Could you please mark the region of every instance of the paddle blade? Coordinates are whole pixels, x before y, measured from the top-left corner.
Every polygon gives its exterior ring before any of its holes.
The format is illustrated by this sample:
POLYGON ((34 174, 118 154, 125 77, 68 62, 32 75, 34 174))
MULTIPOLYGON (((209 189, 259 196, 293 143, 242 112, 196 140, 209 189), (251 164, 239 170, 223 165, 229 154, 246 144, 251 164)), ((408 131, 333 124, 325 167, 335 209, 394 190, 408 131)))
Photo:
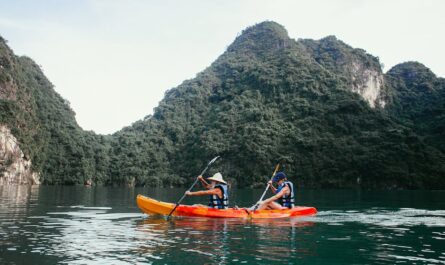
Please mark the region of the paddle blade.
POLYGON ((273 178, 280 168, 280 164, 279 162, 276 166, 271 178, 272 181, 273 179, 273 178))
POLYGON ((215 157, 207 164, 210 165, 215 162, 219 157, 220 159, 220 156, 217 156, 215 157))

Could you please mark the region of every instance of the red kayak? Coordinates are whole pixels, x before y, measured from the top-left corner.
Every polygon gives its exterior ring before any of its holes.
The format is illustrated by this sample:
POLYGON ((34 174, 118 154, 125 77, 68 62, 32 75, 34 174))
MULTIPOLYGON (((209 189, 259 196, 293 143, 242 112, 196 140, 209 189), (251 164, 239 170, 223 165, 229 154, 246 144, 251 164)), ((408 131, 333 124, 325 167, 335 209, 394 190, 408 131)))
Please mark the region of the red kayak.
MULTIPOLYGON (((173 213, 172 215, 176 216, 199 217, 222 218, 245 218, 260 219, 281 218, 313 215, 317 213, 317 210, 313 207, 297 206, 291 209, 275 210, 262 210, 250 211, 245 208, 240 208, 216 209, 203 206, 199 206, 179 205, 173 213)), ((172 211, 176 204, 159 201, 142 195, 137 195, 137 205, 144 213, 152 215, 167 215, 172 211)))

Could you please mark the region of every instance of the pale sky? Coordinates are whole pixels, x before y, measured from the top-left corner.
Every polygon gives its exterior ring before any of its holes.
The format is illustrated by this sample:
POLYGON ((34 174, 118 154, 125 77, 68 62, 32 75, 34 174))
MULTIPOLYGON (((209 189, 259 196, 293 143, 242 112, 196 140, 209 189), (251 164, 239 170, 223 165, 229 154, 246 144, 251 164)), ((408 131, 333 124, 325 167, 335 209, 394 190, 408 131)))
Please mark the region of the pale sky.
POLYGON ((178 86, 183 81, 191 78, 211 64, 226 48, 244 28, 265 20, 277 21, 287 29, 291 38, 308 38, 317 39, 330 35, 335 35, 348 44, 379 57, 386 71, 396 64, 413 59, 424 64, 438 76, 445 77, 445 0, 310 0, 305 1, 287 0, 161 0, 157 1, 141 0, 26 0, 0 0, 0 35, 7 40, 10 47, 19 55, 27 55, 36 61, 61 95, 70 102, 80 126, 85 129, 105 134, 112 133, 152 113, 166 90, 178 86))

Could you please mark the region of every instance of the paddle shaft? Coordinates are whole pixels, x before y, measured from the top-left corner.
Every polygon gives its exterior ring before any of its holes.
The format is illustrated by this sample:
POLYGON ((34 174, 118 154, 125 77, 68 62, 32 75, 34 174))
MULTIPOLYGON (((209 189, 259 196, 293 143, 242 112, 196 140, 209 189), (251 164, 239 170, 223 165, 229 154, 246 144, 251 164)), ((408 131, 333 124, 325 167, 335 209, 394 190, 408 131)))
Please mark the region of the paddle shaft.
MULTIPOLYGON (((183 195, 172 210, 167 217, 168 219, 171 215, 176 209, 182 201, 186 196, 186 193, 183 194, 183 195)), ((204 170, 203 170, 199 176, 201 176, 207 171, 211 164, 216 161, 219 157, 218 155, 217 157, 213 158, 208 164, 204 170)), ((197 177, 191 186, 187 191, 191 191, 198 181, 198 179, 197 177)))
MULTIPOLYGON (((270 184, 268 183, 265 190, 264 191, 262 195, 259 200, 254 207, 254 211, 255 210, 259 207, 260 202, 262 201, 268 190, 270 186, 270 184)), ((276 166, 274 171, 270 180, 273 181, 273 179, 275 175, 279 168, 280 164, 279 162, 276 166)))

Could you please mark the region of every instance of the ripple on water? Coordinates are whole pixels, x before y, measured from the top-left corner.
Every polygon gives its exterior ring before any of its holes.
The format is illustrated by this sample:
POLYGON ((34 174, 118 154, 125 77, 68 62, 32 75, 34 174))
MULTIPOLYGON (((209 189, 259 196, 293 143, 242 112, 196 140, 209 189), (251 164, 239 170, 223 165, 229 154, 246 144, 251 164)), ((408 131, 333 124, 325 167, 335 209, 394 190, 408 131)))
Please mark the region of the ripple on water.
POLYGON ((362 211, 338 211, 334 210, 330 211, 321 211, 316 216, 304 218, 305 220, 323 223, 335 224, 336 225, 349 222, 355 222, 380 226, 394 227, 403 226, 408 227, 422 225, 430 227, 445 227, 445 210, 431 210, 404 208, 394 210, 382 208, 373 208, 362 211))

